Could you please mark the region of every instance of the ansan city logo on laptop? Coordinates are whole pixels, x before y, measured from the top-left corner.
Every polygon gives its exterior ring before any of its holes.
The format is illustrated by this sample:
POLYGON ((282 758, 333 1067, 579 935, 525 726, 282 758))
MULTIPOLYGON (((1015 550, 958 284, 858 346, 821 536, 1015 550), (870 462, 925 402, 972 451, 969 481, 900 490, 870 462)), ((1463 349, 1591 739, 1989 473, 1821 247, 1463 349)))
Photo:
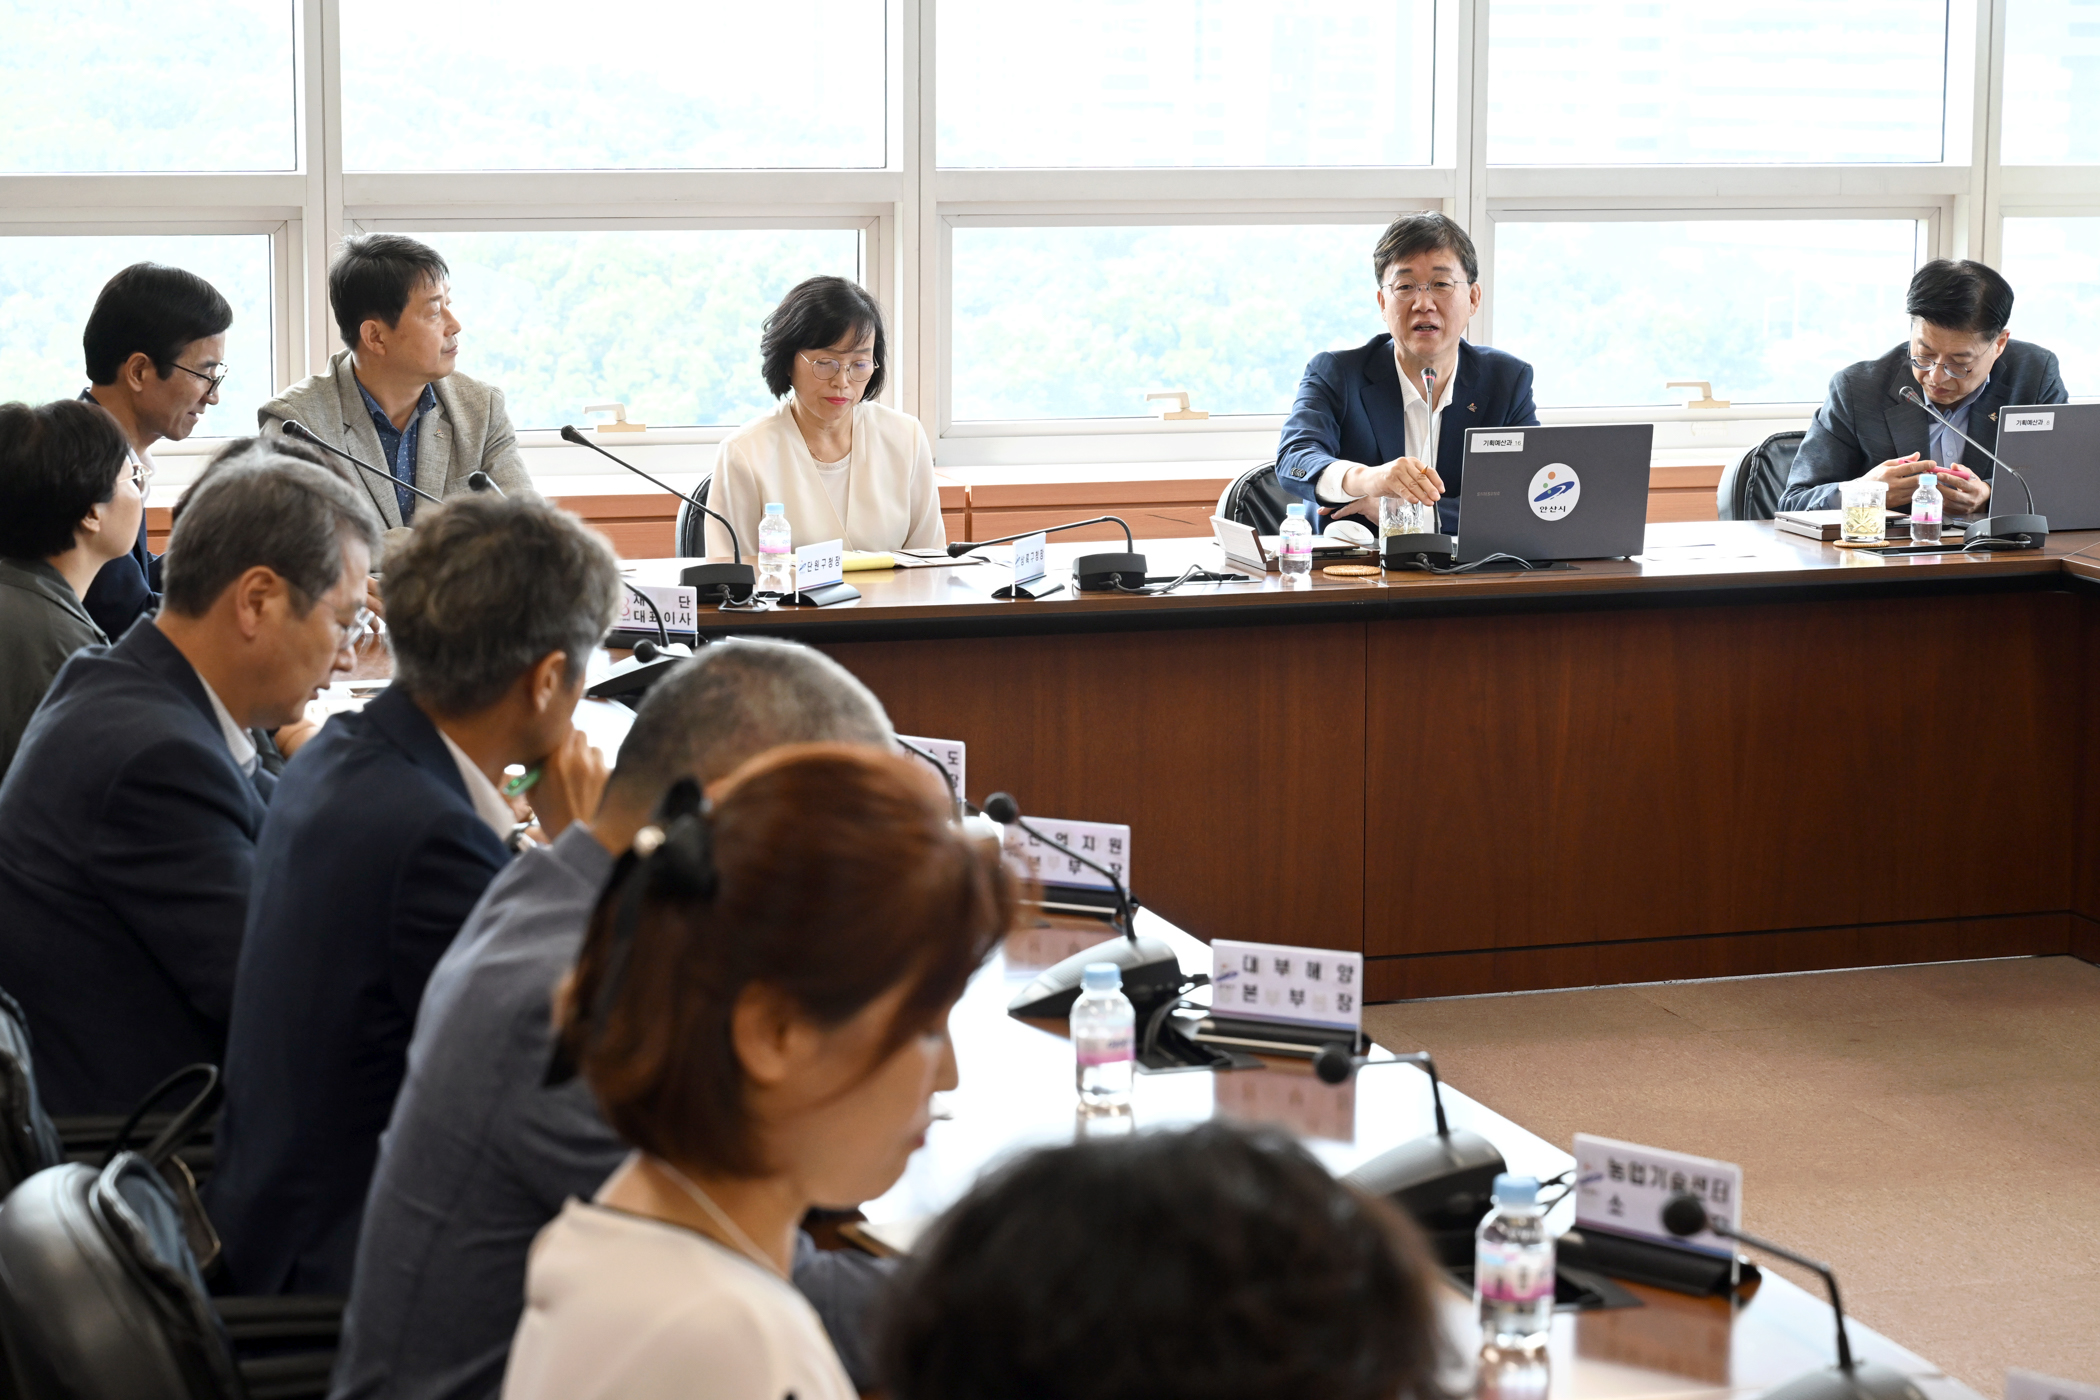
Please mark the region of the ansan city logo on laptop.
POLYGON ((1580 482, 1577 473, 1565 463, 1552 463, 1542 468, 1533 476, 1526 494, 1530 509, 1540 519, 1550 521, 1562 519, 1574 510, 1580 499, 1580 482))

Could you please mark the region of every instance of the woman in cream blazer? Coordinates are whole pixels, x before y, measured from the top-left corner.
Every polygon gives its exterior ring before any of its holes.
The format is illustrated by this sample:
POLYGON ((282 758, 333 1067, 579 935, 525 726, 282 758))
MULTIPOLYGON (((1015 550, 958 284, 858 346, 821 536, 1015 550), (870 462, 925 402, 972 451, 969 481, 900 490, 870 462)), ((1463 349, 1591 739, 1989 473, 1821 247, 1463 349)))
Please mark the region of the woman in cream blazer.
MULTIPOLYGON (((719 447, 708 504, 733 522, 744 552, 753 554, 765 503, 783 502, 796 546, 843 538, 845 550, 882 551, 938 547, 946 543, 928 438, 917 419, 872 401, 883 385, 886 345, 880 307, 861 287, 841 277, 817 277, 794 287, 765 322, 761 349, 768 388, 783 401, 778 408, 739 428, 719 447)), ((729 540, 719 523, 707 522, 707 554, 729 556, 729 540)))

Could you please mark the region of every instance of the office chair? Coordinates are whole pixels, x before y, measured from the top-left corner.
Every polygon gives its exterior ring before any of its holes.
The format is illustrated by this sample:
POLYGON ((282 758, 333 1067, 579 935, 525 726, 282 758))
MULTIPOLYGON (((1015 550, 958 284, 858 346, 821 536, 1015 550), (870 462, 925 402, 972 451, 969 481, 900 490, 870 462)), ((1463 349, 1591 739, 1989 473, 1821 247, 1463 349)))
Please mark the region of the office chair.
POLYGON ((1279 485, 1273 461, 1246 469, 1231 481, 1220 496, 1216 514, 1226 519, 1252 527, 1260 535, 1273 535, 1279 533, 1289 506, 1299 499, 1289 494, 1279 485))
MULTIPOLYGON (((677 516, 675 531, 675 553, 678 558, 699 558, 705 556, 705 525, 707 517, 694 510, 689 502, 681 501, 677 516)), ((692 494, 702 505, 711 504, 709 497, 712 476, 711 470, 700 482, 692 494)))
POLYGON ((1797 450, 1805 434, 1801 429, 1773 434, 1747 453, 1740 462, 1724 470, 1717 487, 1717 513, 1720 520, 1771 520, 1775 515, 1797 450))

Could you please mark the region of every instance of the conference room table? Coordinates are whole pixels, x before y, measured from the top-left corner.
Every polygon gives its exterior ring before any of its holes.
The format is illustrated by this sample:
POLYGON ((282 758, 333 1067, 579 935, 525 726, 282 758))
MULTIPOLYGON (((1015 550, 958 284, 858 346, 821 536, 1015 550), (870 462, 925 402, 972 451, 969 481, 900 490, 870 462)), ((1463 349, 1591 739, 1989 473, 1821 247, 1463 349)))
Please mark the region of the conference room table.
MULTIPOLYGON (((1696 1298, 1635 1284, 1624 1285, 1641 1306, 1555 1314, 1545 1376, 1535 1367, 1511 1367, 1457 1380, 1465 1393, 1544 1400, 1636 1400, 1665 1396, 1694 1400, 1737 1400, 1834 1361, 1834 1327, 1828 1303, 1769 1270, 1739 1298, 1696 1298)), ((895 1188, 861 1208, 876 1236, 907 1244, 928 1219, 954 1204, 989 1167, 1030 1148, 1071 1142, 1077 1132, 1073 1054, 1061 1024, 1013 1019, 1005 1010, 1013 995, 1041 969, 1104 938, 1107 928, 1093 919, 1054 917, 1018 931, 968 985, 949 1022, 960 1071, 959 1088, 936 1099, 941 1114, 895 1188)), ((1276 1059, 1259 1069, 1142 1074, 1135 1081, 1132 1119, 1139 1132, 1221 1117, 1284 1127, 1339 1176, 1434 1127, 1428 1076, 1393 1060, 1367 1066, 1342 1086, 1323 1083, 1300 1059, 1276 1059)), ((1573 1157, 1445 1083, 1441 1093, 1452 1128, 1477 1131, 1497 1146, 1513 1171, 1548 1178, 1572 1168, 1573 1157)), ((1970 1400, 1976 1394, 1926 1360, 1854 1321, 1848 1326, 1857 1359, 1879 1361, 1913 1377, 1932 1400, 1970 1400)), ((1453 1284, 1443 1291, 1441 1311, 1457 1363, 1470 1368, 1479 1351, 1479 1330, 1468 1298, 1453 1284)), ((1189 971, 1210 971, 1209 947, 1150 911, 1139 913, 1140 931, 1168 941, 1189 971)), ((1557 1232, 1572 1220, 1572 1200, 1557 1206, 1550 1222, 1557 1232)), ((1756 1182, 1747 1181, 1746 1199, 1755 1200, 1756 1182)))
MULTIPOLYGON (((969 796, 1007 789, 1031 815, 1131 825, 1133 885, 1141 901, 1210 936, 1362 950, 1370 1000, 2019 954, 2100 954, 2100 805, 2100 746, 2085 739, 2100 686, 2100 532, 2052 535, 2039 551, 1888 557, 1783 533, 1768 522, 1650 524, 1642 554, 1527 573, 1325 575, 1294 589, 1272 574, 1142 596, 1062 592, 1038 601, 993 598, 1010 577, 1011 547, 986 547, 981 564, 847 574, 862 596, 837 606, 698 612, 700 636, 787 636, 822 648, 871 685, 903 732, 967 743, 969 796)), ((1212 540, 1139 541, 1155 578, 1228 565, 1212 540)), ((1052 540, 1049 580, 1101 545, 1052 540)), ((681 560, 637 560, 633 580, 675 583, 681 560)))

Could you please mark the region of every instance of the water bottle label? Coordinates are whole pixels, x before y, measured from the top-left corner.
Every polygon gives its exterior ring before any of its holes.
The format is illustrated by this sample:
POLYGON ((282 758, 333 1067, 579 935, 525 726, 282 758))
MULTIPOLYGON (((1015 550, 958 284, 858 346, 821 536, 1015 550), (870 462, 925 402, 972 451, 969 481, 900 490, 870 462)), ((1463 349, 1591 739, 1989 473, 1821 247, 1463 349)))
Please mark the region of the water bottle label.
POLYGON ((1129 1061, 1134 1058, 1133 1037, 1128 1030, 1120 1034, 1088 1038, 1077 1042, 1075 1046, 1078 1066, 1093 1067, 1129 1061))
POLYGON ((1553 1252, 1530 1246, 1510 1246, 1483 1241, 1478 1244, 1476 1258, 1476 1281, 1481 1299, 1529 1305, 1552 1295, 1554 1288, 1553 1252))
POLYGON ((1915 504, 1910 512, 1913 523, 1938 524, 1942 522, 1942 515, 1939 507, 1936 503, 1919 509, 1915 504))
POLYGON ((1285 557, 1293 559, 1303 558, 1309 560, 1312 553, 1311 536, 1307 534, 1288 534, 1284 537, 1283 546, 1285 557))

